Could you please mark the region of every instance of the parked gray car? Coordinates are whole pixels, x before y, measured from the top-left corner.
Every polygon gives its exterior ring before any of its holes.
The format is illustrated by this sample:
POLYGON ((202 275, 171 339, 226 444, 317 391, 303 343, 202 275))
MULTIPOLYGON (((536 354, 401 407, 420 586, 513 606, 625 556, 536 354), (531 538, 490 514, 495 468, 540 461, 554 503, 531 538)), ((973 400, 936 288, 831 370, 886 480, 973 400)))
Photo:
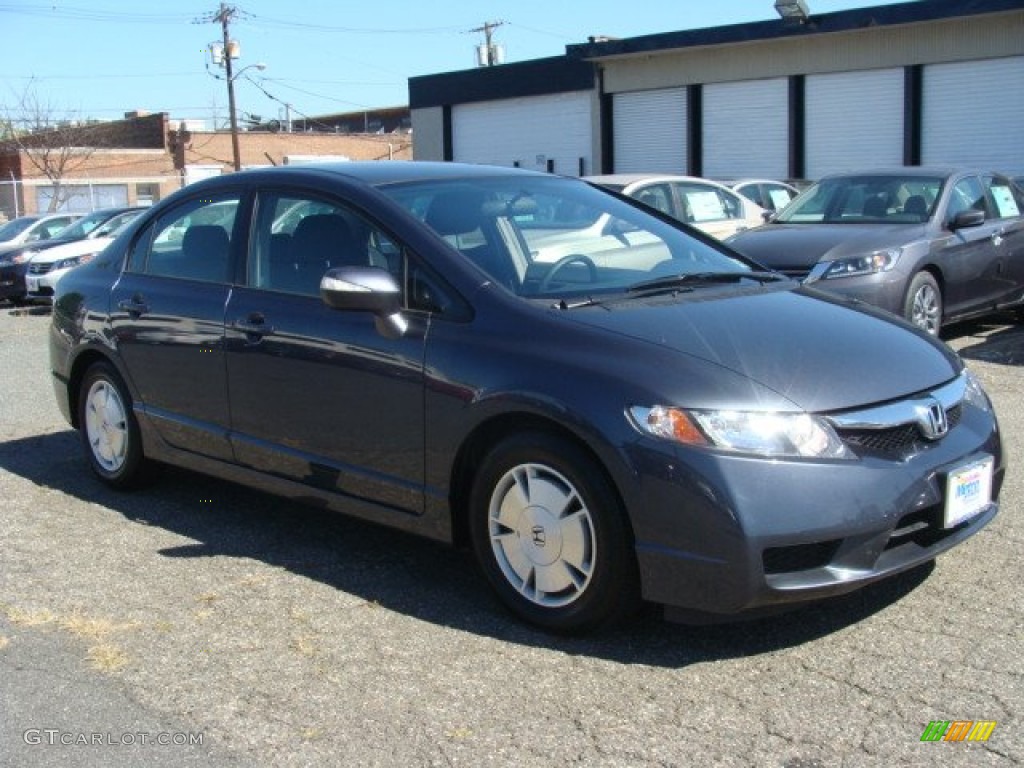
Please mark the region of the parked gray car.
POLYGON ((883 307, 935 335, 943 324, 1024 304, 1024 192, 1003 175, 978 170, 921 168, 902 168, 872 172, 831 175, 814 184, 766 225, 738 234, 726 242, 752 259, 818 288, 883 307))

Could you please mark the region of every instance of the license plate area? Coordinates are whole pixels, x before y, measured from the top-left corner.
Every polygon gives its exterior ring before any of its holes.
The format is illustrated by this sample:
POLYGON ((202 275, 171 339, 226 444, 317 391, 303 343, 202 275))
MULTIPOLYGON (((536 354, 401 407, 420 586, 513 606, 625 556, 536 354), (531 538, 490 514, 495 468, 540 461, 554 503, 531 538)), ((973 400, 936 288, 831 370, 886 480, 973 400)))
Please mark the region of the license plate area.
POLYGON ((991 502, 994 466, 994 457, 985 456, 965 463, 949 471, 946 477, 946 489, 943 519, 943 528, 950 529, 975 516, 991 502))

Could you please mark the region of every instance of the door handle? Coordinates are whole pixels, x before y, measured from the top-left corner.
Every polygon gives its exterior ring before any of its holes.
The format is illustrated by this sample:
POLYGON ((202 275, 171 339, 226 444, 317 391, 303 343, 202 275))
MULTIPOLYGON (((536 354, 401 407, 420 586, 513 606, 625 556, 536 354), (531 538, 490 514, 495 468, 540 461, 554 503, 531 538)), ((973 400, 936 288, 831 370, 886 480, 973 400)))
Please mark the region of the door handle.
POLYGON ((991 235, 991 240, 994 246, 998 246, 1002 244, 1004 237, 1005 230, 998 230, 991 235))
POLYGON ((235 330, 242 332, 248 336, 262 337, 274 333, 274 327, 266 324, 263 315, 258 313, 251 315, 245 319, 236 320, 232 326, 235 330))
POLYGON ((149 307, 138 295, 130 299, 118 301, 118 308, 132 316, 137 317, 149 311, 149 307))

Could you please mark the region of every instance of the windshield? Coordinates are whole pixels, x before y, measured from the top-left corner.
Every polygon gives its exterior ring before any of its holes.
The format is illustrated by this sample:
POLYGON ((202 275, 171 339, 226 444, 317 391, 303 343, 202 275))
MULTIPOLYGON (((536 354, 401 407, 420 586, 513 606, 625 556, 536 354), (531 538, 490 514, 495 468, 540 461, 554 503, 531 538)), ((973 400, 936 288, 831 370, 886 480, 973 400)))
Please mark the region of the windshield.
POLYGON ((39 219, 32 217, 21 217, 12 220, 0 227, 0 242, 11 240, 23 232, 39 219))
POLYGON ((54 237, 57 239, 83 239, 94 229, 109 218, 112 214, 105 212, 94 212, 79 219, 60 230, 54 237))
POLYGON ((512 174, 488 178, 410 183, 383 187, 383 191, 489 274, 495 282, 526 298, 564 298, 625 293, 635 286, 686 275, 727 275, 721 282, 735 284, 734 273, 752 273, 752 268, 741 257, 657 218, 639 207, 583 182, 567 178, 512 174))
POLYGON ((927 221, 933 211, 943 185, 943 178, 908 175, 852 175, 826 178, 811 186, 778 214, 775 221, 789 223, 917 223, 927 221))

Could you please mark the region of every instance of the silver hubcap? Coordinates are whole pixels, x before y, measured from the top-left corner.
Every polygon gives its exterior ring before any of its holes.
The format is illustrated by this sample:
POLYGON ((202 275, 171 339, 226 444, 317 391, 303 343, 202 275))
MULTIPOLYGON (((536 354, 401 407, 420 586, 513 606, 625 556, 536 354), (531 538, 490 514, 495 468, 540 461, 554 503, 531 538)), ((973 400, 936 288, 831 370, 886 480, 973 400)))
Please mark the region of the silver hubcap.
POLYGON ((513 468, 502 477, 492 493, 489 510, 489 532, 492 549, 497 563, 508 582, 534 604, 549 608, 569 605, 584 593, 594 574, 595 558, 595 536, 592 518, 578 491, 565 477, 545 465, 523 464, 513 468))
POLYGON ((124 404, 116 388, 106 381, 97 381, 91 387, 87 395, 85 414, 85 430, 92 453, 98 464, 105 470, 112 473, 117 472, 125 463, 127 444, 127 420, 124 404))
POLYGON ((937 334, 941 320, 939 298, 932 286, 928 285, 922 285, 915 294, 912 309, 912 322, 932 335, 937 334))

